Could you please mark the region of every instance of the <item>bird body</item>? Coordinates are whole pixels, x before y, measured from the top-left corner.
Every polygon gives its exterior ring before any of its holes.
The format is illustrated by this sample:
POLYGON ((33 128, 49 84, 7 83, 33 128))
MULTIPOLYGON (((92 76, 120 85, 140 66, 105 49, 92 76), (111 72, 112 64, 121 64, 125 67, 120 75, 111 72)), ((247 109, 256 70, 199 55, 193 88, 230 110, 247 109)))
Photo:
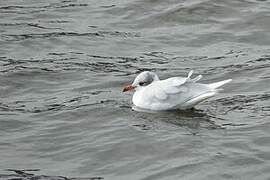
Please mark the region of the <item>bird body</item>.
POLYGON ((147 72, 143 72, 137 76, 132 85, 125 87, 124 91, 135 89, 135 92, 132 99, 134 105, 138 107, 143 109, 159 111, 161 110, 182 109, 188 109, 193 107, 199 103, 213 96, 220 90, 219 87, 231 81, 231 79, 226 80, 215 83, 209 84, 196 83, 203 77, 200 75, 191 80, 192 71, 190 71, 187 77, 173 77, 163 80, 159 80, 158 76, 155 73, 146 71, 147 72))

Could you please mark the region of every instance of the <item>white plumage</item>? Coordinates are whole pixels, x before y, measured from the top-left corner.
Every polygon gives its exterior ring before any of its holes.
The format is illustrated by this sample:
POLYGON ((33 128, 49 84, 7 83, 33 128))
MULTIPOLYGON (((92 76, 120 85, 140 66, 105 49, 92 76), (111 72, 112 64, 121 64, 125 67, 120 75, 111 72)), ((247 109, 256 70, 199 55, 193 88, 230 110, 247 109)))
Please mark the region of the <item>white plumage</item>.
POLYGON ((146 71, 139 74, 135 79, 132 85, 126 86, 123 91, 127 91, 135 89, 135 92, 132 99, 134 105, 140 108, 157 111, 161 110, 182 109, 188 109, 193 107, 199 103, 213 96, 221 89, 217 89, 225 84, 230 82, 231 79, 209 84, 196 83, 203 77, 200 75, 194 78, 191 78, 193 71, 189 72, 187 77, 173 77, 163 80, 159 80, 158 76, 152 72, 146 71))

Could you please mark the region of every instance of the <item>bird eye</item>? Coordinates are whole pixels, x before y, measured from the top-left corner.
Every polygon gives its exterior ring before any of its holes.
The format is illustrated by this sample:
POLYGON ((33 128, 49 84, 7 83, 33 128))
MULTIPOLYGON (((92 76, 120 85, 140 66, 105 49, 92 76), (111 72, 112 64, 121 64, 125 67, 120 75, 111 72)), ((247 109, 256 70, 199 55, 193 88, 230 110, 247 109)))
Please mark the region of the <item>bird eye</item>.
POLYGON ((142 86, 146 84, 145 82, 139 82, 139 85, 142 86))

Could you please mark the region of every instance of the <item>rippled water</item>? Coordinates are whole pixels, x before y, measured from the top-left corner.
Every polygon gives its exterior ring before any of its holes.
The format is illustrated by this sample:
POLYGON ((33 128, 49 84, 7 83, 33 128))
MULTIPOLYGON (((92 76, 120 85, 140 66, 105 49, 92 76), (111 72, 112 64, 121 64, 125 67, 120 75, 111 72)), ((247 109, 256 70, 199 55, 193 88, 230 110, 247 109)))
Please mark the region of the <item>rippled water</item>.
POLYGON ((180 1, 176 0, 140 0, 134 1, 116 0, 112 1, 88 0, 50 0, 46 1, 36 0, 19 1, 15 0, 1 0, 0 6, 0 169, 15 168, 40 168, 43 174, 86 177, 93 176, 101 176, 107 179, 157 180, 162 179, 269 179, 270 175, 270 62, 270 0, 233 0, 229 1, 207 0, 180 1), (121 92, 123 85, 132 81, 136 74, 143 70, 156 71, 162 79, 172 76, 185 76, 190 69, 194 69, 196 73, 204 76, 203 82, 209 82, 232 78, 233 82, 226 86, 221 94, 199 105, 196 110, 155 113, 134 112, 131 108, 131 94, 125 94, 121 92))

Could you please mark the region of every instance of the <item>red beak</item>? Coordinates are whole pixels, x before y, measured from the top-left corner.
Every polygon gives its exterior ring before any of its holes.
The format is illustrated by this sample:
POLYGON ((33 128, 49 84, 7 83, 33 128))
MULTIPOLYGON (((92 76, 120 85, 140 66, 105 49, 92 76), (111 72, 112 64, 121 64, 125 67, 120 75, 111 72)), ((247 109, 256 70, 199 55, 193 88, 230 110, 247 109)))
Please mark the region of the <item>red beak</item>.
POLYGON ((124 87, 123 92, 130 91, 134 90, 135 88, 135 87, 131 85, 128 85, 124 87))

